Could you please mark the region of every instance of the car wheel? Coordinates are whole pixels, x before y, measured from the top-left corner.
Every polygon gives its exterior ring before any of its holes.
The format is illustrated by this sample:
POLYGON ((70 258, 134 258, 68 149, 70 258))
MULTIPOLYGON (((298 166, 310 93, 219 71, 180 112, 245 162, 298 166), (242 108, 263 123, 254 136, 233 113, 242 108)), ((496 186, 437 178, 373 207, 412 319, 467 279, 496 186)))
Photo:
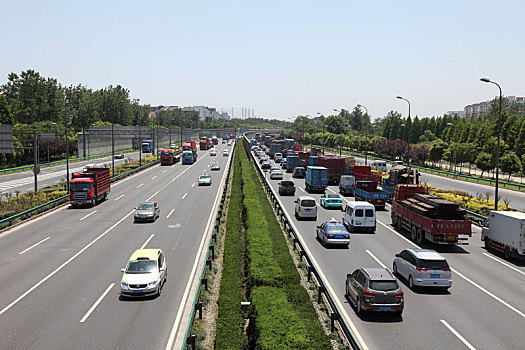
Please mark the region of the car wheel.
POLYGON ((393 267, 393 274, 396 275, 398 274, 397 270, 397 266, 394 262, 393 267))
POLYGON ((322 244, 325 248, 327 243, 326 241, 326 238, 323 238, 322 243, 322 244))
POLYGON ((161 284, 159 281, 159 284, 157 292, 157 296, 158 298, 161 294, 161 284))
POLYGON ((412 291, 415 287, 412 276, 410 275, 408 280, 409 286, 409 287, 412 291))
POLYGON ((356 307, 357 311, 356 309, 358 315, 362 315, 363 313, 363 311, 360 300, 357 296, 356 301, 356 307))
POLYGON ((349 284, 345 283, 345 297, 348 298, 348 293, 349 295, 348 289, 348 285, 349 284))

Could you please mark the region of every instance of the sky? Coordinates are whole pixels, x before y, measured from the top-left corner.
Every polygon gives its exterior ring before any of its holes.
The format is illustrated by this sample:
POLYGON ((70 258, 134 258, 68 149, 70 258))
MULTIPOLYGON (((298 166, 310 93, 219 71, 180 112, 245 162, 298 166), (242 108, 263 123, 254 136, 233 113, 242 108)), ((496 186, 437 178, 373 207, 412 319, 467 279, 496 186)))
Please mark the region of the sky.
POLYGON ((287 120, 298 115, 334 114, 333 109, 352 109, 358 104, 364 105, 373 119, 381 117, 393 110, 408 115, 408 103, 395 98, 400 94, 411 102, 411 116, 439 116, 450 110, 463 110, 465 105, 495 98, 499 91, 495 85, 480 82, 480 77, 487 77, 501 84, 504 95, 525 96, 524 1, 399 1, 311 1, 307 0, 181 1, 50 1, 0 0, 2 31, 0 46, 0 84, 5 84, 9 73, 33 69, 45 77, 54 77, 63 85, 83 85, 93 89, 119 84, 130 90, 130 96, 146 104, 187 106, 206 105, 241 117, 241 108, 253 109, 256 116, 287 120))

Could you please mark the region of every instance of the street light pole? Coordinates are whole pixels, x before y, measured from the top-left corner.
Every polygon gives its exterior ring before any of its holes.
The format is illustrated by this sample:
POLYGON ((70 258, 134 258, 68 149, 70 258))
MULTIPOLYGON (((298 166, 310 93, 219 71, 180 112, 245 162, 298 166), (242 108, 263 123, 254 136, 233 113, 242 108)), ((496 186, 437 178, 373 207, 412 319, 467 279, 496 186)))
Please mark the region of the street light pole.
POLYGON ((66 189, 69 194, 70 187, 69 184, 69 160, 68 139, 68 133, 67 112, 67 91, 65 92, 64 105, 64 117, 65 131, 66 151, 66 189))
POLYGON ((496 174, 495 197, 495 210, 498 211, 498 202, 499 200, 498 196, 499 182, 499 165, 500 145, 501 123, 502 98, 502 90, 499 84, 487 78, 481 78, 480 80, 483 82, 491 83, 497 86, 499 90, 499 98, 498 121, 498 128, 497 147, 496 170, 496 174))
POLYGON ((455 132, 455 144, 454 161, 454 172, 457 176, 457 169, 456 171, 457 163, 457 125, 453 124, 449 122, 449 123, 446 124, 449 126, 454 126, 455 132))
MULTIPOLYGON (((367 165, 367 161, 368 145, 367 139, 368 123, 365 122, 366 126, 365 124, 365 166, 367 165)), ((366 107, 362 105, 358 104, 357 107, 361 108, 362 107, 365 109, 366 113, 366 115, 368 115, 368 111, 366 107)))
POLYGON ((139 138, 138 136, 139 142, 139 168, 142 164, 142 143, 141 130, 141 126, 142 125, 138 124, 139 132, 138 130, 139 138))
MULTIPOLYGON (((407 121, 408 127, 407 146, 408 151, 407 158, 408 166, 410 166, 410 124, 408 124, 408 120, 407 121)), ((400 96, 395 97, 398 99, 401 99, 407 102, 408 104, 408 119, 410 119, 410 123, 411 121, 410 117, 411 109, 411 105, 409 100, 400 96)))
MULTIPOLYGON (((339 156, 341 157, 342 153, 342 133, 339 134, 340 143, 339 148, 340 148, 340 152, 339 156)), ((337 109, 334 108, 333 110, 337 112, 341 113, 341 111, 337 109)))

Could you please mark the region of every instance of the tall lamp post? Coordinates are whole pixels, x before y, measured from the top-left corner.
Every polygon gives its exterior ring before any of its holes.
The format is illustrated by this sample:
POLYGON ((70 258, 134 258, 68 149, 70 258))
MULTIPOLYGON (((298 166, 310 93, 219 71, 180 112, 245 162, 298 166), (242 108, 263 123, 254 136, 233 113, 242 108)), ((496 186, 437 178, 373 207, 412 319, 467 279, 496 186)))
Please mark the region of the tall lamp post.
POLYGON ((139 167, 143 164, 141 164, 142 162, 142 143, 141 130, 141 126, 142 125, 138 124, 138 131, 139 155, 139 167))
MULTIPOLYGON (((367 139, 368 123, 365 122, 366 126, 365 124, 365 166, 367 165, 367 161, 368 145, 367 139)), ((359 108, 363 107, 365 110, 366 111, 366 115, 368 115, 368 111, 366 107, 360 104, 358 104, 357 107, 359 108)))
MULTIPOLYGON (((339 149, 340 147, 340 152, 339 156, 341 157, 342 153, 342 139, 343 133, 341 132, 339 136, 340 142, 339 149)), ((336 112, 337 112, 341 113, 341 111, 337 109, 334 108, 333 110, 336 112)))
POLYGON ((498 196, 499 180, 499 166, 500 144, 501 122, 502 99, 502 90, 499 84, 487 78, 481 78, 481 82, 491 83, 495 85, 499 88, 499 97, 498 120, 498 129, 497 146, 496 169, 496 173, 495 196, 495 210, 498 210, 498 202, 499 200, 498 196))
MULTIPOLYGON (((408 166, 410 166, 410 125, 408 125, 408 130, 407 143, 407 147, 408 151, 407 158, 408 166)), ((398 96, 395 98, 400 99, 406 101, 408 104, 408 119, 412 120, 410 118, 411 107, 410 102, 408 99, 401 97, 403 96, 398 96)), ((408 120, 407 123, 408 124, 408 120)))
POLYGON ((454 160, 454 172, 457 176, 457 169, 456 171, 457 163, 457 125, 454 124, 449 122, 449 123, 446 124, 449 126, 454 126, 455 132, 455 143, 454 160))
POLYGON ((65 131, 66 151, 66 189, 69 194, 70 189, 69 178, 69 159, 68 138, 68 133, 67 112, 67 91, 65 92, 64 103, 64 119, 65 131))

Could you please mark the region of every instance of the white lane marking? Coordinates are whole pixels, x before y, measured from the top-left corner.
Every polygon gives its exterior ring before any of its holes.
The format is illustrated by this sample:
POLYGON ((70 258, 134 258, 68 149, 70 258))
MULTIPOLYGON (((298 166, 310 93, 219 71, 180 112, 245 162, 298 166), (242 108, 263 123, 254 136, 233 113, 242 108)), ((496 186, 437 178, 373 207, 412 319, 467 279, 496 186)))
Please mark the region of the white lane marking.
POLYGON ((304 192, 306 191, 302 188, 300 187, 299 187, 300 190, 304 192))
POLYGON ((153 175, 152 180, 158 177, 159 176, 154 176, 153 175))
POLYGON ((331 221, 337 221, 335 218, 331 217, 331 221))
POLYGON ((43 184, 40 186, 45 187, 47 186, 47 184, 43 184))
POLYGON ((176 209, 172 209, 166 217, 168 219, 174 211, 176 209))
POLYGON ((165 170, 161 173, 163 173, 167 172, 167 170, 165 170))
MULTIPOLYGON (((198 251, 195 258, 194 264, 191 271, 183 296, 177 312, 176 318, 166 346, 166 350, 171 350, 173 346, 175 339, 176 334, 180 324, 184 307, 194 278, 201 253, 205 243, 206 235, 212 222, 214 210, 212 210, 209 217, 208 222, 205 229, 205 233, 202 238, 198 251)), ((213 208, 215 208, 219 199, 220 191, 218 191, 214 203, 213 208)), ((224 171, 221 183, 224 183, 226 174, 228 172, 224 171)))
POLYGON ((182 196, 181 200, 183 200, 187 195, 187 193, 186 193, 182 196))
POLYGON ((484 253, 482 254, 500 263, 523 275, 525 275, 525 272, 520 270, 505 262, 486 253, 484 253))
POLYGON ((471 350, 476 350, 470 343, 453 328, 444 320, 440 320, 441 323, 446 327, 460 340, 471 350))
POLYGON ((124 194, 123 194, 118 197, 113 200, 116 201, 123 197, 124 196, 126 195, 124 194))
POLYGON ((50 239, 50 237, 46 237, 46 238, 33 245, 26 249, 20 252, 19 251, 19 255, 21 255, 33 248, 46 241, 49 239, 50 239))
POLYGON ((115 284, 116 283, 111 283, 107 289, 104 292, 92 306, 88 311, 83 317, 80 321, 80 323, 84 323, 85 321, 95 309, 98 305, 108 293, 115 284))
POLYGON ((139 185, 135 188, 139 188, 143 186, 145 184, 143 183, 139 185))
POLYGON ((144 248, 154 236, 154 234, 151 234, 149 237, 140 248, 140 249, 144 249, 144 248))
POLYGON ((102 238, 113 229, 132 214, 134 213, 134 209, 126 215, 116 223, 114 224, 100 235, 93 240, 78 252, 65 262, 37 283, 16 299, 3 309, 0 311, 0 315, 2 315, 30 293, 57 273, 80 255, 95 243, 102 238))
POLYGON ((366 250, 367 253, 379 264, 382 268, 387 269, 387 268, 374 254, 369 251, 371 250, 366 250))
POLYGON ((193 183, 191 187, 193 188, 194 187, 196 183, 193 183))
MULTIPOLYGON (((525 318, 525 314, 494 294, 470 279, 452 267, 451 270, 453 272, 480 290, 505 306, 506 306, 519 315, 525 318)), ((419 246, 412 242, 402 235, 390 227, 383 223, 378 220, 376 221, 387 228, 416 248, 421 249, 419 246)))
POLYGON ((85 219, 93 214, 97 212, 97 210, 95 210, 90 213, 81 218, 80 217, 80 221, 84 220, 85 219))

